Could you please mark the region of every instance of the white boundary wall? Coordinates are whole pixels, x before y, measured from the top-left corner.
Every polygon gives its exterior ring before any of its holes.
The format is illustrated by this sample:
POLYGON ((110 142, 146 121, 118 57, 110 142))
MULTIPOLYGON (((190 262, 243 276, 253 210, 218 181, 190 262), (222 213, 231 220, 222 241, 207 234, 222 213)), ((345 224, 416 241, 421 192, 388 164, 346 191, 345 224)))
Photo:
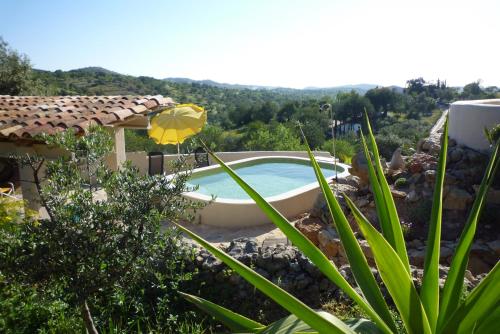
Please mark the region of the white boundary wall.
POLYGON ((484 127, 490 129, 494 126, 500 123, 500 99, 491 99, 489 100, 457 101, 450 105, 449 126, 449 137, 456 140, 459 145, 464 145, 470 148, 481 151, 485 151, 489 149, 489 143, 484 134, 484 127))

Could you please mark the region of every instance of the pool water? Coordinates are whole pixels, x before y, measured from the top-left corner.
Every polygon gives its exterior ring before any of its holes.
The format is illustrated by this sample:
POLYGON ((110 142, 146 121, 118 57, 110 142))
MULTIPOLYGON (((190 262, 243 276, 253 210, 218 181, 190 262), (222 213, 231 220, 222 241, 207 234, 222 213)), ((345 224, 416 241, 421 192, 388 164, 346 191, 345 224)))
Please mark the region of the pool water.
MULTIPOLYGON (((313 167, 307 162, 284 162, 262 162, 251 165, 232 166, 238 175, 264 197, 270 197, 278 195, 312 183, 317 182, 313 167)), ((199 185, 199 189, 195 192, 210 196, 213 195, 218 198, 233 199, 251 199, 244 190, 224 171, 219 168, 212 172, 205 173, 203 172, 193 174, 188 184, 189 186, 199 185)), ((321 166, 324 176, 327 178, 335 175, 334 166, 321 166)))

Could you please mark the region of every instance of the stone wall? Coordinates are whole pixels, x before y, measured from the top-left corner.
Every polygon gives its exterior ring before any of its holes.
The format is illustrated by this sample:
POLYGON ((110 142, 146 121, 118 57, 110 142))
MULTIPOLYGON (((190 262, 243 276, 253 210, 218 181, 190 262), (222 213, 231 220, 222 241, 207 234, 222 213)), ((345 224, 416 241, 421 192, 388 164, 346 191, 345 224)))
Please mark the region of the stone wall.
MULTIPOLYGON (((319 271, 315 265, 296 248, 290 245, 280 244, 264 247, 260 246, 251 238, 241 238, 231 242, 229 246, 222 248, 231 256, 252 268, 257 272, 289 292, 313 308, 319 308, 325 303, 333 299, 340 301, 345 301, 347 297, 330 281, 319 271)), ((263 321, 273 321, 287 314, 287 312, 267 297, 262 294, 237 274, 211 255, 207 250, 197 248, 194 263, 197 272, 194 278, 194 283, 189 283, 195 288, 190 292, 227 307, 232 310, 263 321), (262 309, 262 313, 256 312, 262 309)), ((338 264, 339 270, 342 275, 352 286, 356 284, 349 264, 338 264)), ((419 287, 423 274, 422 270, 412 266, 412 273, 415 284, 419 287)), ((467 288, 471 289, 480 281, 468 271, 465 282, 467 288)), ((442 266, 440 270, 440 277, 445 277, 449 268, 442 266)), ((376 281, 381 283, 381 279, 376 269, 372 268, 376 281)), ((382 292, 387 298, 387 291, 382 287, 382 292)))
MULTIPOLYGON (((386 167, 386 175, 397 207, 400 220, 403 225, 412 264, 420 267, 423 263, 428 227, 431 212, 440 144, 442 129, 436 128, 429 137, 419 143, 418 152, 406 157, 400 157, 400 151, 396 151, 390 164, 386 167), (402 161, 397 167, 393 167, 392 161, 402 161)), ((441 261, 442 265, 450 265, 451 257, 469 214, 489 159, 488 152, 481 152, 459 144, 451 138, 449 142, 443 199, 442 239, 443 243, 441 261)), ((500 257, 500 188, 500 178, 498 174, 488 194, 485 206, 481 215, 469 261, 469 269, 477 274, 489 271, 498 261, 500 257)), ((354 188, 349 190, 349 196, 375 226, 378 222, 373 196, 369 187, 367 165, 362 153, 354 156, 351 184, 354 188)), ((316 205, 319 215, 312 211, 311 216, 316 217, 326 226, 330 223, 328 208, 320 197, 316 205)), ((326 253, 338 246, 330 244, 337 242, 338 238, 332 237, 327 245, 319 243, 326 253)), ((320 230, 313 239, 320 235, 331 235, 327 227, 315 228, 320 230)))

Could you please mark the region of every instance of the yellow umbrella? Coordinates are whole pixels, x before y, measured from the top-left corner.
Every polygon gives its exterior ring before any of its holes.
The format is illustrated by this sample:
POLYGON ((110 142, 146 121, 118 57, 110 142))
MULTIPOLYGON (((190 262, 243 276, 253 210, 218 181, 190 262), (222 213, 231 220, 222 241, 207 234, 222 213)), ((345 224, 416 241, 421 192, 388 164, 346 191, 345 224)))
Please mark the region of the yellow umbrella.
POLYGON ((163 111, 151 119, 151 123, 148 132, 149 137, 153 139, 158 144, 177 144, 179 154, 179 144, 183 143, 184 140, 201 131, 206 122, 207 118, 206 111, 201 107, 191 104, 181 104, 163 111))

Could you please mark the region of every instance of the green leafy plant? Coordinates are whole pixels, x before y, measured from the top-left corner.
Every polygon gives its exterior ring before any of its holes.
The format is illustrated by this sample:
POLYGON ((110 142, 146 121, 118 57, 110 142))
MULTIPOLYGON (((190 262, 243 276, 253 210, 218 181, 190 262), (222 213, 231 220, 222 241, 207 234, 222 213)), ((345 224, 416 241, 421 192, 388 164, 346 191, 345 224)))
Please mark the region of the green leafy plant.
MULTIPOLYGON (((344 139, 336 139, 335 142, 335 154, 339 157, 342 162, 349 164, 352 158, 356 153, 357 148, 354 140, 344 139)), ((328 151, 333 155, 333 145, 332 140, 328 140, 323 144, 321 148, 328 151)))
POLYGON ((403 177, 396 179, 395 183, 394 181, 394 186, 397 188, 401 188, 405 187, 408 183, 406 178, 401 178, 403 177))
MULTIPOLYGON (((413 282, 401 226, 393 199, 379 159, 379 152, 367 116, 368 138, 362 137, 362 142, 369 169, 370 179, 382 232, 377 231, 348 197, 344 197, 356 220, 360 230, 369 244, 382 280, 390 295, 407 333, 493 333, 495 324, 500 318, 500 264, 496 266, 468 296, 461 300, 465 272, 468 258, 480 212, 485 202, 485 195, 499 164, 499 143, 494 149, 469 218, 457 246, 442 294, 439 293, 439 259, 444 181, 448 140, 448 126, 446 121, 437 173, 429 230, 422 286, 419 292, 413 282)), ((336 266, 325 257, 323 253, 303 235, 284 217, 230 168, 214 155, 212 156, 232 178, 248 193, 271 220, 326 276, 356 302, 370 319, 358 319, 351 322, 342 321, 333 315, 313 310, 279 287, 182 226, 178 227, 238 273, 245 279, 293 314, 268 326, 256 323, 244 317, 199 298, 185 295, 186 298, 202 309, 215 316, 235 332, 268 333, 293 333, 316 331, 320 333, 396 333, 397 327, 389 307, 383 297, 345 215, 309 149, 309 155, 322 191, 326 199, 336 227, 352 269, 357 284, 362 293, 358 293, 340 274, 336 266)))
MULTIPOLYGON (((36 286, 39 291, 52 291, 57 298, 78 309, 88 333, 97 333, 97 328, 113 316, 117 322, 128 322, 130 317, 158 325, 163 322, 161 331, 168 331, 168 316, 175 320, 176 311, 171 308, 175 299, 180 299, 176 291, 180 283, 187 278, 184 269, 184 261, 190 254, 183 248, 178 231, 173 229, 163 229, 161 225, 164 220, 177 220, 194 207, 181 194, 187 190, 186 181, 189 177, 190 172, 178 173, 176 177, 140 175, 138 170, 127 163, 116 171, 110 170, 103 161, 111 148, 110 136, 106 128, 92 127, 85 136, 78 137, 70 131, 44 138, 48 144, 64 148, 69 153, 57 159, 48 161, 36 156, 19 156, 20 163, 31 167, 42 204, 46 208, 49 218, 36 221, 25 220, 21 223, 10 223, 11 229, 0 229, 0 273, 4 275, 6 282, 20 282, 28 286, 36 286), (37 175, 43 162, 46 166, 46 179, 41 182, 43 175, 37 175), (96 323, 90 311, 105 315, 96 323), (155 311, 161 311, 163 318, 156 317, 155 311)), ((179 171, 186 165, 179 166, 175 169, 179 171)), ((119 323, 122 328, 127 326, 119 323)))

